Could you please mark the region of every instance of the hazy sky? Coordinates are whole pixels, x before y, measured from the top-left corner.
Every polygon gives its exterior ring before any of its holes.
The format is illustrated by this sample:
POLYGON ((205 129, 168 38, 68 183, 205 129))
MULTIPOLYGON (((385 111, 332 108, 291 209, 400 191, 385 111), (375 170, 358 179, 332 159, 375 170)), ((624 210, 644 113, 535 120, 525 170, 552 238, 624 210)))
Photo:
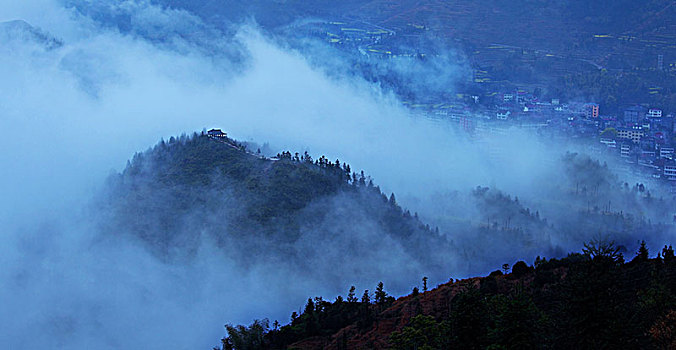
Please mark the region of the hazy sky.
MULTIPOLYGON (((386 192, 394 191, 402 204, 423 211, 432 204, 426 200, 442 191, 466 191, 478 185, 489 185, 523 197, 536 196, 541 180, 555 175, 551 150, 518 130, 478 145, 447 124, 412 114, 393 96, 354 76, 334 76, 311 64, 301 53, 286 49, 266 37, 253 25, 238 28, 235 35, 223 34, 187 12, 154 7, 147 1, 112 1, 0 0, 0 21, 22 20, 63 42, 63 46, 51 49, 17 23, 1 27, 9 33, 0 44, 0 173, 0 299, 6 301, 0 311, 0 348, 30 348, 52 344, 59 348, 211 348, 223 334, 223 322, 248 322, 254 317, 284 318, 307 297, 321 294, 330 299, 336 294, 315 281, 294 280, 263 263, 252 271, 238 271, 226 257, 213 253, 207 241, 194 261, 182 265, 161 263, 132 241, 99 238, 86 206, 110 172, 121 171, 134 152, 145 150, 162 138, 218 126, 239 140, 271 143, 272 147, 348 160, 355 170, 365 169, 386 192), (114 15, 129 18, 123 29, 109 18, 114 15), (86 14, 64 4, 79 5, 86 14), (500 149, 498 160, 489 156, 500 149)), ((374 289, 376 276, 363 276, 344 284, 358 283, 358 289, 374 289)), ((445 67, 462 80, 463 64, 445 67)), ((411 272, 412 286, 420 277, 411 272)), ((392 253, 390 257, 395 262, 403 256, 392 253)))
MULTIPOLYGON (((0 2, 1 20, 21 19, 64 42, 62 47, 49 50, 28 31, 10 35, 0 48, 0 125, 5 135, 0 141, 0 172, 1 243, 0 298, 7 301, 0 319, 0 344, 9 348, 30 348, 50 343, 59 348, 210 348, 223 333, 223 322, 247 322, 254 317, 285 317, 309 295, 332 295, 315 282, 298 279, 289 285, 289 277, 262 264, 259 271, 238 271, 220 254, 211 254, 208 241, 197 259, 186 265, 161 264, 132 241, 100 240, 84 206, 111 171, 121 170, 134 152, 146 149, 163 137, 214 127, 221 127, 237 138, 271 143, 279 148, 304 149, 352 160, 379 178, 391 173, 388 186, 393 190, 399 180, 417 187, 411 180, 414 167, 402 171, 395 161, 417 162, 413 138, 444 142, 446 136, 425 122, 412 120, 392 99, 360 81, 328 79, 323 73, 311 68, 299 54, 283 51, 262 37, 255 28, 243 28, 236 37, 209 37, 204 40, 222 41, 225 53, 209 54, 203 47, 181 40, 169 29, 163 42, 152 42, 133 31, 122 33, 51 1, 0 2), (233 61, 232 47, 244 57, 244 62, 233 61)), ((178 33, 203 28, 197 19, 186 14, 123 1, 123 9, 135 17, 135 25, 142 28, 163 23, 173 24, 178 33)), ((363 289, 375 286, 374 276, 350 281, 363 289)), ((426 142, 427 152, 434 152, 433 145, 426 142)), ((9 30, 24 30, 15 23, 9 30)))

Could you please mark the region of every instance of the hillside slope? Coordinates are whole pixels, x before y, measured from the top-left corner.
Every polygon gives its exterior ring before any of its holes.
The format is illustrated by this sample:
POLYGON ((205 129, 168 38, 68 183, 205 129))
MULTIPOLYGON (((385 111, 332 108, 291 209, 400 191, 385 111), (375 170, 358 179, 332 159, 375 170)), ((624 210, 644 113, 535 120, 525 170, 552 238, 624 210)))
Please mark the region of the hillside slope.
MULTIPOLYGON (((195 1, 177 0, 154 0, 156 4, 179 10, 178 14, 192 18, 193 14, 200 18, 190 30, 179 30, 180 36, 202 47, 205 53, 223 55, 239 65, 246 61, 246 50, 239 45, 220 45, 219 37, 233 37, 240 25, 254 23, 272 41, 295 49, 328 72, 335 73, 338 60, 351 72, 395 92, 403 101, 436 103, 455 98, 457 92, 483 95, 480 103, 491 107, 497 94, 519 89, 535 93, 541 100, 558 99, 565 101, 587 100, 599 103, 604 114, 614 115, 627 105, 644 104, 667 110, 676 110, 676 44, 676 6, 669 0, 631 1, 559 1, 527 0, 517 4, 504 0, 482 1, 400 0, 301 1, 297 0, 274 1, 210 0, 195 1), (315 45, 327 40, 333 30, 369 29, 383 29, 396 34, 377 39, 357 40, 360 51, 352 44, 315 45), (424 53, 431 64, 400 56, 397 60, 369 60, 363 51, 424 53), (310 31, 318 42, 308 43, 308 33, 298 25, 309 21, 342 23, 339 28, 310 31), (445 72, 434 67, 455 67, 445 72)), ((73 5, 85 14, 125 32, 130 30, 155 42, 172 42, 165 31, 143 26, 135 27, 138 21, 121 7, 102 2, 79 2, 73 5)))
POLYGON ((331 20, 356 20, 389 28, 401 32, 407 32, 412 29, 412 25, 423 25, 435 34, 437 38, 450 41, 456 39, 476 47, 497 43, 530 49, 553 50, 560 54, 570 53, 604 61, 610 59, 604 54, 631 56, 644 47, 654 50, 658 48, 666 52, 671 59, 674 53, 673 40, 676 33, 676 6, 669 0, 634 1, 628 0, 591 2, 579 0, 560 2, 537 0, 524 1, 516 7, 513 2, 501 0, 487 2, 479 1, 404 0, 395 2, 378 0, 329 1, 325 0, 308 2, 296 0, 280 1, 207 1, 163 0, 166 5, 187 9, 214 23, 227 19, 234 21, 253 18, 265 28, 272 29, 287 25, 299 19, 316 18, 331 20), (595 39, 595 35, 610 35, 615 39, 602 39, 595 39), (626 36, 628 40, 622 40, 621 36, 626 36))
POLYGON ((349 165, 323 158, 313 160, 307 153, 302 155, 285 152, 274 158, 268 158, 254 152, 246 152, 244 146, 231 139, 215 140, 201 133, 161 142, 148 151, 135 155, 122 173, 111 176, 106 190, 98 202, 103 230, 111 235, 125 234, 140 238, 148 247, 159 255, 170 259, 177 256, 188 255, 207 239, 244 265, 260 260, 273 261, 327 274, 331 264, 341 264, 349 271, 359 271, 374 268, 363 264, 364 258, 381 259, 384 269, 388 259, 395 259, 400 255, 413 260, 427 271, 440 268, 441 257, 449 251, 451 244, 396 203, 394 195, 387 197, 362 173, 352 172, 349 165))
POLYGON ((385 195, 365 174, 355 172, 342 162, 283 152, 276 161, 245 150, 234 140, 219 142, 202 135, 173 138, 135 156, 122 173, 111 176, 97 204, 102 228, 109 236, 128 235, 141 239, 147 247, 166 258, 193 254, 202 243, 218 247, 235 260, 249 265, 259 259, 295 267, 308 267, 317 273, 341 271, 349 276, 361 276, 358 271, 374 278, 383 278, 378 273, 404 261, 408 276, 427 275, 435 280, 445 280, 449 269, 460 275, 488 272, 495 266, 540 254, 558 257, 588 239, 591 234, 601 232, 612 236, 619 245, 630 246, 646 232, 654 232, 649 241, 661 242, 672 234, 671 214, 672 200, 651 197, 615 179, 606 167, 585 157, 571 154, 560 161, 568 166, 545 197, 558 199, 532 204, 494 188, 478 187, 465 191, 443 192, 433 196, 434 206, 421 214, 422 219, 398 205, 395 197, 385 195), (492 251, 476 244, 478 240, 501 248, 492 251), (427 222, 443 229, 428 228, 427 222), (336 271, 333 264, 345 267, 336 271), (575 242, 570 248, 561 245, 575 242))
POLYGON ((676 343, 676 262, 672 248, 665 246, 656 259, 649 259, 647 250, 642 246, 634 259, 628 264, 611 244, 594 242, 586 246, 582 254, 576 253, 559 260, 537 259, 533 267, 521 262, 515 264, 510 275, 497 270, 487 277, 462 280, 443 284, 428 292, 419 293, 416 288, 412 294, 395 300, 383 294, 382 288, 376 289, 375 302, 340 297, 334 302, 327 302, 319 298, 309 300, 302 315, 293 315, 290 325, 266 330, 267 321, 256 321, 253 327, 228 327, 229 337, 223 339, 223 348, 245 349, 249 345, 263 349, 527 349, 673 349, 676 343))

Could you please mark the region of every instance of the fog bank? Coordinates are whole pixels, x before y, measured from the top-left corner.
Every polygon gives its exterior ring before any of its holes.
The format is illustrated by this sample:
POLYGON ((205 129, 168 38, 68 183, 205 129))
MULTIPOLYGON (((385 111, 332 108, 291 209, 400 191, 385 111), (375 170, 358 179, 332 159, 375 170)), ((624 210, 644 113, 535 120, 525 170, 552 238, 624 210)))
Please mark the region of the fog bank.
MULTIPOLYGON (((268 317, 283 321, 310 296, 321 295, 328 299, 356 284, 358 290, 373 289, 378 281, 391 282, 409 278, 412 288, 425 272, 407 265, 405 253, 383 255, 383 264, 373 270, 385 272, 394 265, 409 266, 381 276, 341 274, 343 290, 295 271, 280 271, 266 260, 244 271, 203 236, 194 259, 177 262, 160 261, 133 238, 102 236, 97 227, 100 218, 89 206, 111 172, 120 172, 133 154, 173 135, 219 126, 233 138, 270 144, 274 149, 297 151, 348 161, 356 171, 364 169, 386 193, 395 192, 401 205, 412 209, 462 247, 457 252, 448 252, 449 277, 465 277, 499 267, 493 264, 531 258, 539 251, 554 252, 581 246, 584 239, 600 233, 591 231, 573 237, 551 224, 565 221, 567 216, 554 214, 561 208, 538 199, 544 192, 553 198, 570 190, 571 181, 562 179, 563 163, 556 160, 572 146, 554 146, 515 129, 504 136, 476 142, 450 124, 411 113, 392 93, 355 75, 331 74, 302 52, 276 40, 252 23, 215 28, 187 11, 158 7, 147 1, 107 1, 103 2, 42 0, 16 1, 0 0, 0 21, 23 20, 0 25, 0 168, 0 261, 0 299, 8 301, 0 317, 0 344, 7 348, 32 348, 49 343, 61 348, 210 348, 223 333, 223 322, 249 323, 252 318, 268 317), (519 197, 521 203, 504 202, 517 212, 528 207, 530 212, 521 219, 528 233, 513 239, 506 229, 503 237, 473 236, 485 219, 484 201, 471 193, 479 185, 519 197), (491 255, 494 261, 465 261, 491 255), (542 219, 531 218, 531 211, 541 210, 542 219)), ((310 231, 299 247, 310 250, 309 259, 318 261, 318 269, 332 270, 331 260, 339 250, 311 251, 317 240, 310 231)), ((463 65, 444 67, 452 73, 444 84, 463 78, 463 65)), ((378 246, 378 236, 363 236, 365 244, 378 246)), ((673 226, 660 233, 659 238, 673 236, 673 226)), ((586 199, 570 200, 575 211, 586 199)), ((379 253, 397 251, 387 245, 379 253)), ((403 287, 391 292, 401 294, 409 290, 403 287)), ((653 246, 667 243, 654 238, 653 246)), ((447 282, 442 278, 429 284, 447 282)))

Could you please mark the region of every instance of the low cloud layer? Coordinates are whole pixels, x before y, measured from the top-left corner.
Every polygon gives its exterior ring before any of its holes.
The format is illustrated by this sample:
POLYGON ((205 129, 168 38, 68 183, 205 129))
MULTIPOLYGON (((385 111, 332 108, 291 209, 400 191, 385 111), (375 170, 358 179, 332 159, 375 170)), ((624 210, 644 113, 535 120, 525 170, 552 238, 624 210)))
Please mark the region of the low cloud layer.
MULTIPOLYGON (((411 208, 461 246, 457 260, 493 255, 512 260, 554 246, 567 248, 580 246, 583 238, 599 234, 592 231, 570 239, 563 235, 537 236, 533 243, 513 242, 515 247, 530 247, 525 254, 485 236, 473 244, 468 232, 453 231, 459 221, 477 227, 485 220, 479 209, 457 204, 469 201, 476 186, 489 186, 520 197, 523 207, 553 217, 559 208, 537 198, 557 185, 566 186, 558 159, 568 147, 557 149, 519 130, 477 143, 450 124, 410 113, 392 93, 353 75, 332 75, 298 49, 289 49, 254 26, 214 28, 186 11, 157 7, 146 1, 101 2, 40 0, 20 1, 0 0, 0 21, 24 20, 0 26, 0 41, 0 168, 0 265, 0 299, 9 301, 0 318, 0 344, 7 348, 32 348, 49 343, 61 348, 209 348, 223 334, 223 322, 247 323, 255 317, 285 318, 310 295, 334 296, 341 291, 318 280, 306 280, 301 273, 281 273, 265 261, 244 272, 226 256, 216 253, 207 237, 200 243, 196 259, 179 263, 160 262, 137 241, 99 235, 88 205, 111 172, 121 171, 129 158, 165 137, 219 126, 235 139, 268 143, 278 150, 303 151, 349 161, 355 170, 365 169, 386 192, 395 192, 402 206, 411 208), (501 250, 493 254, 471 252, 493 244, 501 250)), ((469 276, 490 269, 489 263, 457 264, 451 257, 449 276, 469 276)), ((389 276, 366 275, 339 282, 347 289, 353 283, 360 289, 372 289, 380 278, 387 284, 389 276)), ((310 254, 330 270, 331 263, 322 259, 338 253, 315 251, 310 254)), ((387 264, 406 263, 403 252, 383 257, 387 264)), ((413 267, 404 271, 413 286, 420 277, 413 267)), ((314 239, 309 235, 303 242, 310 250, 314 239)), ((462 73, 464 67, 445 67, 462 73)), ((377 237, 367 236, 365 242, 377 241, 377 237)))

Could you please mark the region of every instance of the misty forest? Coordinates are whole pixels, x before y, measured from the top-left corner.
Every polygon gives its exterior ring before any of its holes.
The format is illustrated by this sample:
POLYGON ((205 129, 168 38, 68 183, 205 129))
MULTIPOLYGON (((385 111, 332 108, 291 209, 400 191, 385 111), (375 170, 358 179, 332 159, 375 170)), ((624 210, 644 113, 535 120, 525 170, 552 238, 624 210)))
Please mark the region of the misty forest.
POLYGON ((375 0, 319 1, 159 0, 0 0, 0 249, 0 349, 118 349, 676 349, 676 112, 676 5, 670 0, 630 1, 507 1, 375 0))

